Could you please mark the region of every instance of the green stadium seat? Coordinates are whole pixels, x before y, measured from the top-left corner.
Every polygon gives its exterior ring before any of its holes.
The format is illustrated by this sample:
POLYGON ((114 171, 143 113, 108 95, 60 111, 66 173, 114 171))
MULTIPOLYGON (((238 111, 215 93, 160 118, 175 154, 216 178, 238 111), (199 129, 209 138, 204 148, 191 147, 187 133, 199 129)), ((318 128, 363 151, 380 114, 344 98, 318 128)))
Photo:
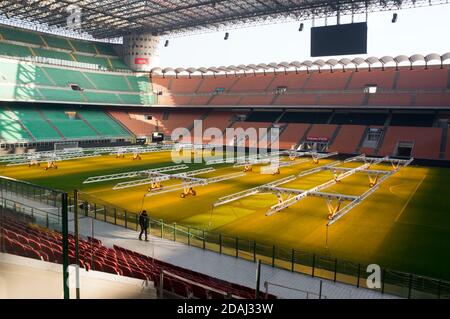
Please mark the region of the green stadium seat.
POLYGON ((38 88, 39 92, 41 93, 43 97, 42 100, 53 101, 57 101, 78 102, 85 102, 85 100, 83 96, 80 92, 71 90, 52 89, 48 88, 38 88))
POLYGON ((68 115, 66 114, 64 109, 59 108, 57 109, 42 109, 42 112, 46 118, 50 120, 55 127, 63 134, 65 138, 71 139, 82 138, 94 138, 98 137, 97 133, 93 130, 81 119, 70 119, 68 115))
POLYGON ((25 46, 18 45, 2 42, 0 42, 0 55, 15 57, 29 57, 33 56, 33 55, 29 48, 25 46))
POLYGON ((129 67, 119 58, 109 58, 110 61, 113 68, 114 69, 120 69, 129 70, 129 67))
POLYGON ((57 86, 63 87, 67 87, 71 84, 79 84, 82 88, 91 89, 95 89, 94 85, 85 77, 81 71, 72 70, 66 69, 61 69, 50 67, 43 67, 43 69, 51 78, 55 82, 57 86))
POLYGON ((53 84, 50 80, 40 68, 32 64, 27 63, 13 62, 0 61, 0 82, 14 83, 19 84, 31 84, 53 86, 53 84))
POLYGON ((0 27, 0 33, 3 37, 3 38, 8 40, 26 43, 32 44, 39 45, 43 46, 44 44, 39 34, 31 31, 28 31, 15 28, 5 27, 1 26, 3 27, 0 27))
POLYGON ((78 54, 74 54, 75 57, 77 61, 84 63, 94 64, 108 69, 111 69, 111 66, 107 58, 90 56, 78 54))
POLYGON ((114 120, 109 116, 106 113, 92 110, 83 110, 78 113, 100 133, 106 137, 130 137, 130 133, 126 130, 114 120))
POLYGON ((30 131, 33 136, 37 141, 48 140, 57 140, 62 138, 59 135, 50 125, 39 113, 36 109, 27 107, 23 108, 14 108, 12 111, 20 120, 25 127, 30 131))
POLYGON ((89 53, 94 54, 98 54, 93 42, 82 41, 71 39, 69 40, 77 52, 89 53))
POLYGON ((103 90, 118 91, 132 91, 127 81, 123 75, 119 75, 104 73, 98 73, 84 72, 85 76, 89 78, 95 85, 97 89, 103 90))
POLYGON ((30 136, 22 127, 19 122, 17 117, 13 113, 2 108, 0 108, 0 141, 5 142, 13 142, 28 141, 33 139, 30 136))
POLYGON ((144 94, 118 94, 120 98, 123 102, 124 104, 143 105, 151 105, 156 104, 157 101, 156 96, 152 95, 144 94))
POLYGON ((117 54, 114 49, 113 46, 114 45, 103 43, 95 43, 95 47, 96 47, 98 52, 103 55, 116 56, 117 56, 117 54))
POLYGON ((133 91, 140 92, 150 93, 152 92, 152 88, 149 77, 145 76, 127 76, 129 82, 133 90, 133 91))
POLYGON ((42 37, 49 47, 73 51, 73 49, 68 40, 61 37, 59 37, 51 35, 46 34, 42 34, 42 37))
POLYGON ((141 99, 141 96, 137 94, 119 94, 120 99, 122 100, 124 104, 129 104, 140 105, 144 104, 143 101, 143 99, 141 99))
POLYGON ((49 49, 36 48, 32 48, 32 49, 36 54, 36 56, 45 57, 55 59, 71 61, 74 61, 73 57, 68 53, 53 50, 49 49))
POLYGON ((53 106, 34 107, 23 105, 11 108, 12 109, 0 107, 0 142, 19 142, 61 140, 60 132, 67 139, 113 138, 128 138, 132 136, 124 127, 102 110, 94 109, 75 110, 76 114, 75 118, 70 118, 68 111, 74 111, 72 108, 59 106, 57 109, 53 106))
POLYGON ((40 98, 39 92, 35 88, 25 87, 21 87, 11 84, 7 84, 9 85, 2 85, 1 89, 0 90, 0 99, 3 100, 9 100, 13 101, 15 100, 20 101, 39 100, 40 98))
POLYGON ((89 91, 85 91, 84 93, 83 91, 84 96, 87 98, 88 102, 94 103, 105 104, 119 104, 123 103, 121 101, 116 94, 112 93, 94 92, 89 91))

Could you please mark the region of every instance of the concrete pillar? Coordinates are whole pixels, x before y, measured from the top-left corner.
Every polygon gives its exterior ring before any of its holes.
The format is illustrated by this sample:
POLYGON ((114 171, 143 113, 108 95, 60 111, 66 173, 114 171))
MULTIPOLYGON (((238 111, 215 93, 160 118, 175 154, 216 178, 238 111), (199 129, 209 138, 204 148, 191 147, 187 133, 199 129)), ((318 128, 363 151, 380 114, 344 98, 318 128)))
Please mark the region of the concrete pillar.
POLYGON ((159 60, 158 47, 160 39, 159 37, 151 34, 139 33, 134 33, 123 37, 123 59, 130 68, 135 71, 141 71, 148 72, 154 67, 159 65, 159 60))

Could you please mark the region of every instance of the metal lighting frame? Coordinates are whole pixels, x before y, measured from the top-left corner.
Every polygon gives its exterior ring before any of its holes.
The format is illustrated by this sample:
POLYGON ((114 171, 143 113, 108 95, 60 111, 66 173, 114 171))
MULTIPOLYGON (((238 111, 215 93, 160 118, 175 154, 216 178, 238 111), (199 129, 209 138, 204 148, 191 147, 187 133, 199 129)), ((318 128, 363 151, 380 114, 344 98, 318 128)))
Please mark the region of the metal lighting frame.
POLYGON ((0 5, 0 15, 4 21, 10 22, 15 19, 18 25, 21 21, 24 26, 37 25, 53 30, 60 30, 61 34, 67 33, 88 35, 98 39, 116 39, 131 33, 150 33, 155 35, 176 36, 235 28, 284 22, 336 16, 362 14, 370 12, 395 10, 443 4, 447 4, 447 0, 288 0, 186 0, 182 1, 174 0, 52 0, 30 1, 3 0, 0 5), (75 6, 81 10, 81 25, 67 28, 67 20, 70 13, 66 9, 71 5, 75 6))
POLYGON ((266 213, 266 217, 272 215, 290 206, 307 197, 320 197, 326 199, 329 212, 328 218, 330 219, 327 225, 331 225, 359 204, 365 199, 376 191, 384 181, 399 171, 402 167, 406 167, 413 162, 413 158, 405 160, 386 157, 378 158, 361 155, 342 161, 337 161, 330 164, 310 169, 302 172, 297 175, 292 175, 264 185, 219 198, 213 205, 215 207, 222 205, 250 196, 260 193, 274 193, 278 198, 279 202, 271 207, 266 213), (363 172, 368 174, 371 188, 359 196, 335 193, 323 192, 323 190, 334 185, 344 179, 359 172, 363 172), (281 187, 279 186, 302 177, 314 174, 325 170, 333 171, 335 175, 333 179, 307 190, 294 189, 281 187), (370 167, 383 162, 391 163, 394 169, 390 171, 386 170, 371 170, 370 167), (363 161, 363 164, 355 168, 338 167, 338 165, 356 161, 363 161), (341 203, 346 201, 350 203, 341 209, 341 203), (370 175, 377 175, 376 180, 370 175), (378 175, 383 175, 379 180, 378 175))

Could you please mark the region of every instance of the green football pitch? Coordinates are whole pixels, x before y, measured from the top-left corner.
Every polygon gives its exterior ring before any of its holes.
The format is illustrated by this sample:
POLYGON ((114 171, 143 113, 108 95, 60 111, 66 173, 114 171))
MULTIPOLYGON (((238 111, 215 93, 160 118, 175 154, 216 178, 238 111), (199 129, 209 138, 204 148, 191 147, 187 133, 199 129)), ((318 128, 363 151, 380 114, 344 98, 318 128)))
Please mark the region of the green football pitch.
MULTIPOLYGON (((449 168, 434 168, 411 165, 402 169, 382 183, 377 191, 328 228, 327 236, 328 209, 324 198, 309 197, 271 216, 264 216, 269 207, 277 203, 277 199, 273 194, 261 193, 214 208, 213 203, 219 198, 332 162, 335 159, 325 159, 316 164, 310 161, 282 168, 280 176, 260 174, 260 167, 256 166, 244 176, 196 188, 197 196, 180 197, 181 190, 143 198, 149 185, 117 190, 112 189, 114 185, 125 180, 88 184, 82 184, 88 177, 174 165, 170 152, 142 154, 142 160, 132 161, 130 156, 118 159, 113 156, 105 156, 58 162, 58 169, 45 171, 43 167, 22 165, 18 166, 0 166, 0 175, 27 181, 44 186, 70 191, 77 189, 100 202, 135 212, 146 209, 152 217, 179 224, 219 232, 227 235, 288 248, 293 248, 362 263, 376 263, 392 269, 450 280, 450 172, 449 168)), ((369 189, 367 174, 357 173, 323 191, 352 195, 360 195, 369 189)), ((332 172, 322 171, 282 185, 286 187, 307 190, 333 178, 332 172)), ((243 171, 230 165, 214 165, 215 171, 195 177, 205 178, 243 171)), ((392 170, 391 165, 377 164, 371 169, 392 170)), ((187 164, 190 170, 204 168, 205 164, 187 164)), ((181 181, 172 180, 164 182, 164 186, 176 184, 181 181)), ((349 163, 338 166, 353 167, 362 163, 349 163)))

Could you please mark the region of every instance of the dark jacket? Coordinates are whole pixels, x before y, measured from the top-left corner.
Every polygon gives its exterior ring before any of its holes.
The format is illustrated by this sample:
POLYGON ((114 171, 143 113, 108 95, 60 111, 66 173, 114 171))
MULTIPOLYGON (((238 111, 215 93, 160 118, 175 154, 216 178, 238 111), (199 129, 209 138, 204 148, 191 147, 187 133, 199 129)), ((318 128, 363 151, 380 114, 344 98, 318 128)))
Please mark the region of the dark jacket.
POLYGON ((149 220, 148 215, 143 213, 139 217, 139 223, 142 228, 147 229, 149 226, 149 220))

